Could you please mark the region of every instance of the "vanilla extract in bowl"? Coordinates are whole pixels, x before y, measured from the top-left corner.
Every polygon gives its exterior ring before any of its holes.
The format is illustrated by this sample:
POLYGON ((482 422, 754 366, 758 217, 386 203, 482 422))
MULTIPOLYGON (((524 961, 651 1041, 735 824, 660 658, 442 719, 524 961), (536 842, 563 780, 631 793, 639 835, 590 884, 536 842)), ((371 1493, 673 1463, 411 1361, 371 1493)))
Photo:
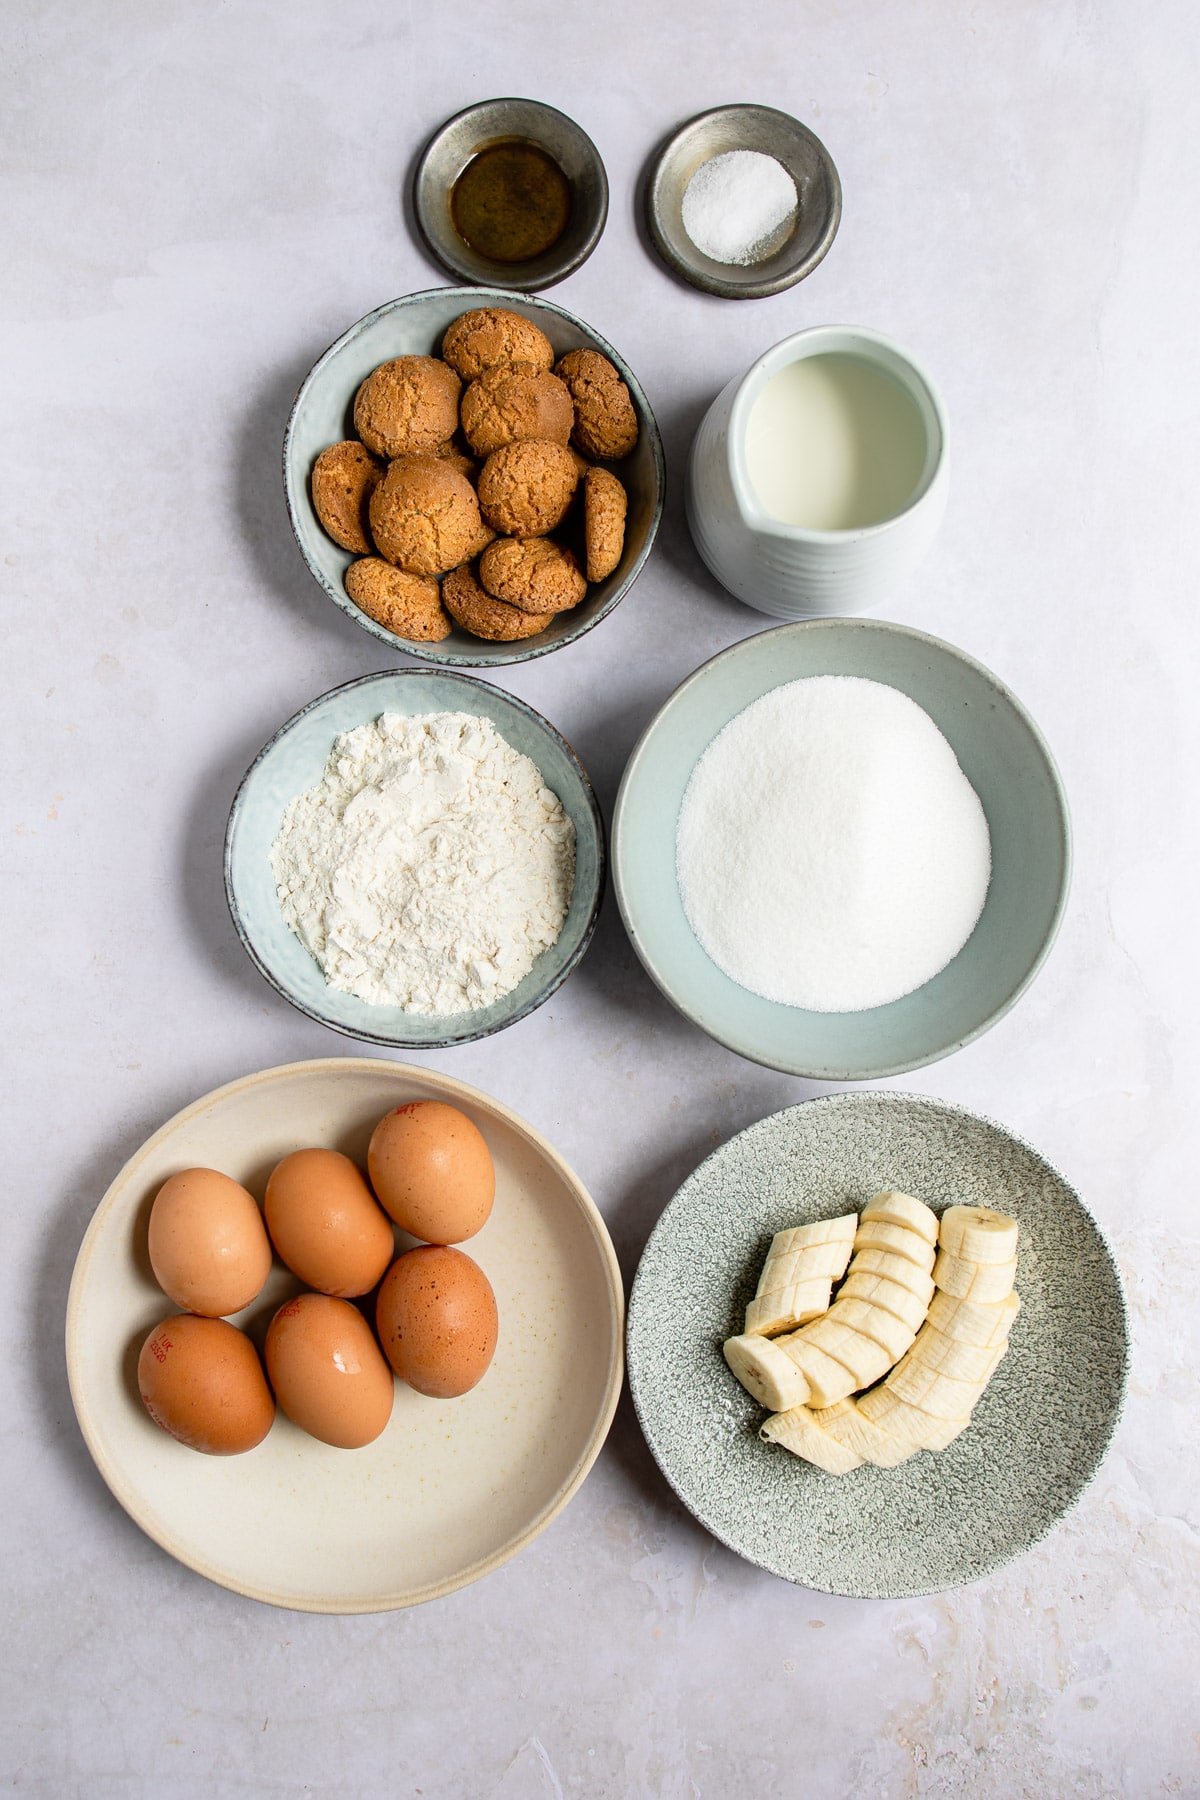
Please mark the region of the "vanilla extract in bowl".
POLYGON ((471 158, 455 182, 450 195, 450 213, 456 232, 473 251, 494 261, 509 264, 527 263, 547 253, 562 237, 571 221, 571 184, 556 160, 537 144, 523 139, 507 139, 487 145, 471 158))

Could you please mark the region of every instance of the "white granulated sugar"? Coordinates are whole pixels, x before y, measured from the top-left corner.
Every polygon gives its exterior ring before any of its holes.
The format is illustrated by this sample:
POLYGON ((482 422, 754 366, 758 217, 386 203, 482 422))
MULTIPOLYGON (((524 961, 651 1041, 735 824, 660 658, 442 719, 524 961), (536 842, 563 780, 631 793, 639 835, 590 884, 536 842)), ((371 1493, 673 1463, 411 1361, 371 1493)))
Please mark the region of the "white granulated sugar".
POLYGON ((701 945, 716 964, 740 985, 773 1001, 822 1012, 851 1012, 884 1005, 922 986, 950 962, 966 942, 981 915, 990 879, 990 835, 982 806, 943 735, 917 703, 890 686, 860 678, 826 676, 801 679, 774 689, 736 716, 704 751, 688 783, 678 821, 677 870, 684 911, 701 945))
POLYGON ((735 150, 715 156, 701 165, 689 180, 682 201, 682 222, 689 238, 700 251, 717 262, 747 266, 761 260, 778 247, 797 212, 798 195, 793 178, 774 157, 757 151, 735 150))
POLYGON ((541 953, 558 939, 567 915, 574 880, 575 836, 571 821, 531 760, 511 748, 488 719, 464 713, 439 713, 412 717, 388 713, 335 739, 322 780, 288 806, 270 857, 284 919, 319 963, 330 986, 375 1004, 398 1006, 417 1015, 446 1015, 484 1008, 516 987, 541 953))

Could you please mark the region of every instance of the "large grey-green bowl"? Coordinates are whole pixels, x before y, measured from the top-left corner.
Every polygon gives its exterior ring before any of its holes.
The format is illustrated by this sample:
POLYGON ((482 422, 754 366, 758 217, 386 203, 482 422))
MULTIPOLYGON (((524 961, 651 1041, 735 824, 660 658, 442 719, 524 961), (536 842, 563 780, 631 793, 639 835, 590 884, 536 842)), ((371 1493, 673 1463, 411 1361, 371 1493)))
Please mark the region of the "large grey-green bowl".
POLYGON ((650 552, 661 518, 665 492, 665 465, 658 427, 643 388, 616 349, 577 317, 549 301, 530 295, 483 287, 429 289, 390 301, 351 326, 319 359, 301 385, 286 427, 283 452, 285 498, 292 527, 307 567, 330 598, 355 623, 394 650, 417 659, 451 667, 482 667, 530 661, 578 640, 611 613, 633 585, 650 552), (515 643, 485 642, 457 628, 441 643, 423 643, 397 636, 358 608, 345 592, 343 575, 354 558, 331 540, 318 522, 311 498, 310 479, 315 460, 324 447, 353 435, 352 408, 357 389, 368 373, 385 361, 404 354, 437 354, 447 326, 464 312, 481 307, 502 307, 531 319, 547 334, 557 357, 580 346, 601 352, 616 366, 629 389, 639 422, 639 440, 632 454, 613 467, 629 495, 625 542, 620 564, 605 581, 589 585, 585 599, 574 609, 557 615, 541 634, 515 643))
POLYGON ((360 677, 319 697, 285 723, 260 752, 238 788, 228 821, 224 860, 226 893, 234 925, 248 954, 266 980, 299 1011, 345 1035, 392 1048, 442 1048, 488 1036, 521 1019, 550 997, 582 959, 594 932, 605 885, 604 823, 589 778, 569 744, 542 716, 524 702, 480 680, 446 671, 403 670, 360 677), (513 749, 531 758, 573 822, 576 842, 575 881, 567 917, 557 942, 541 954, 518 986, 485 1009, 447 1016, 419 1016, 395 1006, 374 1005, 328 986, 317 963, 283 920, 268 855, 289 803, 320 780, 336 736, 389 712, 411 715, 459 710, 488 718, 513 749))
POLYGON ((633 1284, 628 1311, 627 1364, 633 1401, 651 1450, 680 1499, 715 1537, 749 1560, 797 1584, 846 1596, 889 1597, 929 1593, 981 1579, 1043 1538, 1078 1500, 1106 1454, 1121 1412, 1128 1374, 1129 1330, 1120 1276, 1105 1238, 1078 1194, 1040 1154, 1002 1126, 939 1100, 890 1092, 848 1092, 794 1106, 752 1125, 714 1152, 681 1186, 652 1232, 633 1284), (736 1382, 720 1354, 724 1337, 738 1331, 772 1236, 780 1229, 860 1209, 875 1191, 894 1188, 912 1192, 940 1212, 952 1202, 996 1207, 1021 1227, 1016 1282, 1021 1304, 1006 1353, 963 1434, 942 1453, 921 1453, 894 1470, 861 1467, 835 1478, 756 1436, 765 1413, 736 1382))
POLYGON ((614 886, 627 933, 643 965, 672 1004, 716 1040, 752 1060, 800 1077, 863 1081, 906 1072, 944 1057, 983 1034, 1012 1007, 1040 969, 1057 932, 1068 893, 1071 853, 1068 805, 1051 753, 1033 720, 1006 687, 982 665, 939 639, 897 625, 867 619, 816 619, 761 632, 716 656, 683 682, 647 727, 629 759, 611 824, 614 886), (947 738, 984 807, 992 839, 992 881, 980 923, 960 953, 933 981, 889 1005, 855 1013, 817 1013, 773 1002, 740 987, 713 963, 693 934, 683 909, 676 876, 676 826, 684 791, 699 756, 726 723, 767 691, 797 678, 831 674, 864 677, 892 685, 921 705, 947 738))

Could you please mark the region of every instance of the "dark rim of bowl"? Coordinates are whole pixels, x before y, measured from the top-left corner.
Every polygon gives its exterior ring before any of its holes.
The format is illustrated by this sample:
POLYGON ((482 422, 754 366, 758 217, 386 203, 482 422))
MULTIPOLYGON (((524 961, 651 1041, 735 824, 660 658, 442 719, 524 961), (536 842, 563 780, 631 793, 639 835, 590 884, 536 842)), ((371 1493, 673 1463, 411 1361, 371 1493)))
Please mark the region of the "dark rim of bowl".
POLYGON ((679 1012, 706 1035, 748 1061, 800 1079, 827 1081, 870 1081, 906 1074, 950 1056, 985 1034, 1013 1008, 1041 970, 1057 938, 1069 896, 1073 861, 1073 845, 1069 809, 1062 777, 1044 735, 1020 700, 989 668, 949 642, 909 627, 876 619, 833 617, 788 622, 751 635, 710 657, 679 684, 650 719, 630 752, 614 803, 611 829, 613 886, 622 922, 639 961, 661 992, 679 1012), (782 633, 804 633, 831 629, 877 632, 908 637, 970 667, 1015 711, 1044 761, 1056 799, 1062 836, 1063 870, 1057 900, 1046 932, 1029 969, 1010 994, 970 1031, 916 1059, 861 1069, 829 1068, 809 1069, 770 1060, 704 1024, 683 998, 672 990, 651 962, 627 909, 621 870, 621 829, 625 795, 646 743, 665 712, 685 690, 700 680, 714 665, 741 652, 762 638, 782 633))
POLYGON ((532 661, 576 642, 607 618, 635 584, 652 550, 663 515, 666 493, 665 457, 656 418, 640 382, 617 351, 602 336, 578 316, 539 295, 479 287, 425 289, 386 302, 353 324, 326 348, 306 375, 289 410, 282 448, 282 470, 285 502, 292 530, 305 565, 320 587, 354 623, 394 650, 449 672, 532 661), (644 544, 624 581, 596 613, 551 642, 539 645, 530 639, 506 652, 487 656, 457 651, 449 662, 439 646, 399 638, 356 607, 343 590, 331 584, 308 553, 289 487, 289 456, 294 429, 310 386, 324 365, 346 344, 386 314, 419 302, 459 295, 469 305, 516 304, 550 311, 587 335, 616 368, 631 391, 642 427, 648 432, 655 470, 655 501, 644 544))
POLYGON ((223 860, 225 894, 233 925, 248 957, 268 984, 297 1011, 345 1037, 385 1047, 409 1049, 443 1049, 487 1038, 527 1017, 550 998, 579 964, 593 940, 607 886, 608 854, 603 816, 590 779, 576 751, 562 733, 531 705, 504 689, 453 670, 400 669, 373 672, 341 684, 314 698, 281 725, 257 754, 236 788, 226 827, 223 860), (436 1038, 411 1038, 352 1027, 330 1018, 291 992, 253 946, 243 920, 232 874, 233 844, 249 783, 268 755, 305 717, 334 696, 385 681, 410 678, 428 679, 431 675, 488 690, 534 722, 565 752, 581 783, 596 833, 597 875, 594 895, 581 940, 554 978, 509 1017, 483 1028, 467 1028, 436 1038))
POLYGON ((647 225, 656 250, 666 265, 691 286, 716 297, 731 299, 765 298, 783 292, 803 280, 824 260, 839 230, 843 204, 840 178, 835 162, 822 140, 804 122, 776 108, 746 103, 714 107, 691 117, 676 129, 656 153, 645 185, 645 210, 647 225), (796 130, 811 143, 830 184, 830 205, 822 234, 809 254, 774 276, 741 282, 712 275, 676 251, 663 234, 659 220, 661 175, 667 160, 683 136, 705 120, 727 117, 743 112, 769 116, 796 130))
POLYGON ((1001 1122, 965 1106, 932 1096, 891 1090, 850 1090, 802 1101, 769 1114, 734 1133, 701 1160, 670 1197, 649 1233, 631 1283, 626 1308, 626 1375, 635 1414, 649 1449, 665 1481, 692 1516, 714 1537, 742 1559, 806 1590, 857 1598, 916 1598, 959 1589, 986 1579, 1045 1540, 1074 1511, 1097 1476, 1111 1448, 1126 1405, 1130 1370, 1132 1330, 1127 1298, 1117 1259, 1107 1234, 1079 1192, 1046 1155, 1024 1137, 1001 1122), (979 1123, 997 1131, 1036 1158, 1065 1187, 1089 1221, 1110 1266, 1117 1298, 1121 1341, 1120 1394, 1112 1414, 1110 1430, 1091 1470, 1059 1513, 1023 1547, 999 1557, 984 1570, 945 1587, 907 1590, 897 1596, 848 1594, 844 1590, 802 1582, 752 1558, 743 1547, 733 1543, 700 1512, 664 1466, 644 1413, 637 1366, 629 1351, 645 1260, 669 1211, 683 1189, 707 1162, 748 1129, 801 1107, 832 1107, 869 1100, 902 1106, 917 1104, 979 1123))
POLYGON ((606 227, 609 207, 609 186, 605 164, 592 138, 576 120, 549 104, 520 96, 499 96, 464 108, 444 121, 428 139, 420 155, 412 180, 413 211, 422 239, 435 261, 458 277, 472 280, 475 272, 453 261, 436 241, 426 218, 426 169, 437 147, 451 129, 472 116, 486 114, 498 106, 520 106, 561 120, 583 140, 591 154, 597 178, 599 204, 583 241, 574 253, 560 263, 553 263, 533 287, 520 291, 529 295, 559 283, 582 266, 595 250, 606 227))

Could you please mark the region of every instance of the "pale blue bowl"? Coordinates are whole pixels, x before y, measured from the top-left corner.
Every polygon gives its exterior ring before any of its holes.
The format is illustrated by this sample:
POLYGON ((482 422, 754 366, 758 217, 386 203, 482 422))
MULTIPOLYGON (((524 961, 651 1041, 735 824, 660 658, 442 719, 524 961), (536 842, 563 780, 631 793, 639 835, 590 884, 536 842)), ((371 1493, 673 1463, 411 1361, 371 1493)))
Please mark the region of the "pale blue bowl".
POLYGON ((350 327, 319 359, 301 385, 286 427, 283 452, 285 498, 292 527, 307 567, 334 603, 359 626, 399 653, 445 666, 480 667, 531 661, 580 638, 610 614, 629 591, 649 555, 662 515, 665 491, 665 466, 659 430, 642 386, 616 349, 575 315, 540 297, 478 286, 422 291, 388 302, 350 327), (400 637, 361 611, 346 594, 343 575, 354 558, 331 540, 321 527, 312 504, 309 482, 314 462, 324 447, 353 435, 352 406, 360 382, 379 364, 402 354, 437 354, 446 328, 465 311, 480 307, 502 307, 533 320, 549 338, 557 357, 582 346, 602 353, 615 365, 629 389, 640 425, 637 447, 615 468, 629 496, 625 542, 619 565, 605 581, 591 584, 580 605, 556 616, 538 636, 512 643, 486 642, 458 628, 443 642, 424 643, 400 637))
POLYGON ((1054 760, 1036 725, 1013 695, 985 668, 945 642, 895 624, 863 619, 816 619, 764 631, 719 654, 684 681, 652 720, 629 758, 611 824, 614 886, 627 933, 645 968, 672 1004, 713 1038, 755 1062, 798 1076, 828 1080, 867 1080, 903 1073, 938 1060, 983 1034, 1018 1000, 1041 966, 1058 931, 1069 887, 1071 844, 1067 802, 1054 760), (797 678, 829 674, 865 677, 890 684, 921 705, 946 736, 983 805, 991 833, 993 868, 988 898, 976 929, 958 956, 933 981, 887 1006, 855 1013, 819 1013, 772 1002, 743 989, 712 962, 688 926, 676 881, 676 823, 687 782, 702 752, 726 723, 765 692, 797 678))
POLYGON ((605 884, 604 824, 589 778, 569 744, 540 714, 520 700, 477 679, 445 671, 404 670, 362 676, 319 697, 283 725, 255 759, 237 791, 230 814, 225 841, 225 885, 232 918, 245 949, 265 979, 299 1011, 341 1033, 370 1043, 401 1048, 443 1048, 491 1035, 532 1012, 554 993, 582 958, 593 935, 605 884), (319 781, 335 737, 388 711, 407 715, 461 710, 488 718, 513 748, 531 759, 572 820, 576 835, 576 879, 564 930, 516 988, 488 1008, 461 1014, 420 1018, 399 1008, 373 1005, 329 987, 319 967, 282 918, 268 855, 290 801, 319 781))

